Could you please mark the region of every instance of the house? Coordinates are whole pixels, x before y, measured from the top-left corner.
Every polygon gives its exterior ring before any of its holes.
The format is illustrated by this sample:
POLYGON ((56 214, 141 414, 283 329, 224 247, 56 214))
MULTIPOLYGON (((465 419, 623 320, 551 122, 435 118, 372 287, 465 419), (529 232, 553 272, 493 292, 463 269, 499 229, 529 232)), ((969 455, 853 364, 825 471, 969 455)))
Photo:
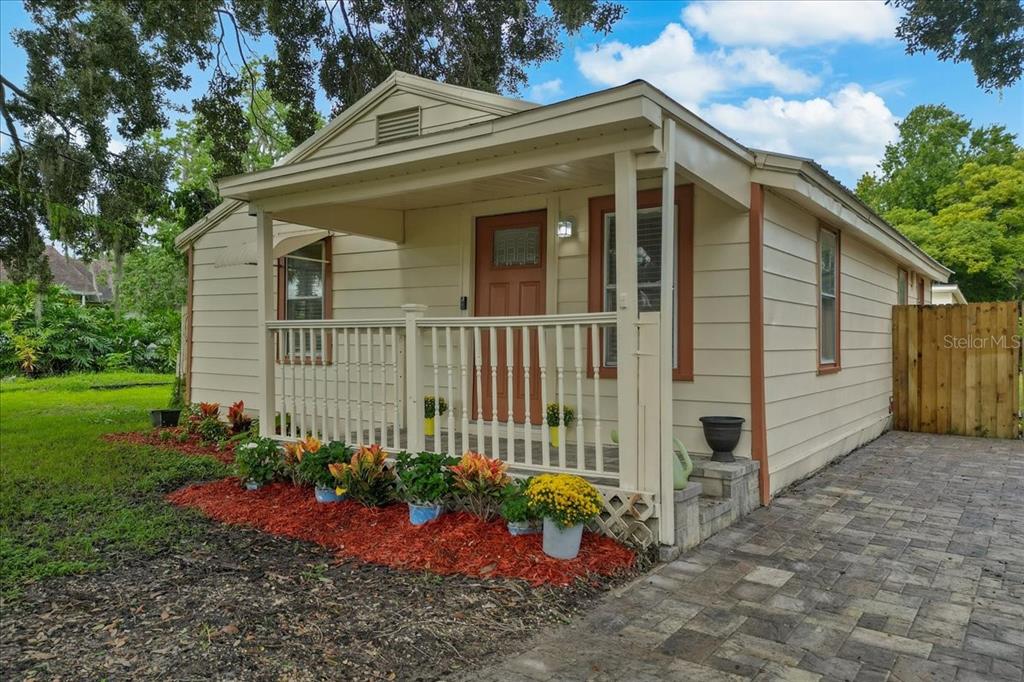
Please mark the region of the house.
POLYGON ((967 300, 957 284, 947 283, 933 283, 931 290, 931 303, 938 305, 966 304, 967 300))
POLYGON ((698 456, 710 454, 698 418, 714 414, 745 419, 736 455, 754 470, 755 501, 767 504, 776 492, 888 429, 892 388, 891 307, 900 302, 918 303, 951 274, 873 212, 812 160, 743 147, 643 80, 544 106, 395 73, 271 168, 220 180, 224 202, 178 238, 189 262, 188 385, 191 401, 244 401, 260 413, 263 433, 287 438, 310 431, 352 442, 381 442, 390 449, 482 450, 523 472, 574 471, 601 483, 613 521, 644 521, 651 540, 670 543, 682 522, 672 509, 672 437, 698 456), (544 420, 548 403, 570 406, 578 417, 551 441, 544 420), (426 395, 443 395, 451 409, 435 418, 434 437, 422 419, 426 395))
MULTIPOLYGON (((96 303, 110 303, 113 299, 113 293, 108 283, 110 272, 110 264, 104 260, 86 262, 64 254, 51 244, 46 246, 46 255, 53 283, 64 287, 84 305, 96 303)), ((9 279, 1 261, 0 264, 0 283, 9 279)))

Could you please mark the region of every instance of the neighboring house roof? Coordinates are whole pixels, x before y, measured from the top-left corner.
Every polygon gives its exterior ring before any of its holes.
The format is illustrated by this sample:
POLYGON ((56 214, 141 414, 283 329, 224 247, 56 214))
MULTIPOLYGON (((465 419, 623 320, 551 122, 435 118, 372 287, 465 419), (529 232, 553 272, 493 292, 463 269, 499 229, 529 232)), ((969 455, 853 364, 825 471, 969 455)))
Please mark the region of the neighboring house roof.
MULTIPOLYGON (((46 254, 54 284, 63 286, 76 296, 85 296, 95 301, 106 302, 113 300, 113 292, 107 283, 111 265, 106 260, 99 260, 88 263, 79 259, 65 255, 52 245, 47 245, 46 254)), ((0 262, 0 281, 8 281, 7 271, 0 262)))
MULTIPOLYGON (((644 108, 644 117, 658 116, 656 126, 661 124, 659 108, 677 121, 679 126, 721 151, 715 161, 719 174, 749 169, 752 180, 772 187, 826 215, 834 217, 902 262, 936 280, 946 280, 952 271, 937 262, 874 212, 851 191, 812 159, 746 148, 643 80, 542 106, 396 72, 271 168, 221 180, 222 191, 238 198, 226 201, 179 236, 175 244, 182 249, 259 193, 258 187, 288 187, 287 191, 298 191, 301 177, 321 177, 328 172, 338 173, 338 187, 347 182, 359 182, 361 178, 340 178, 379 163, 398 163, 408 155, 442 154, 442 149, 469 149, 486 143, 487 136, 501 130, 507 139, 530 125, 549 125, 562 115, 602 108, 606 111, 629 98, 640 98, 650 106, 644 108), (474 122, 449 130, 427 133, 414 138, 310 159, 314 153, 396 91, 422 94, 464 106, 476 107, 499 118, 474 122)), ((741 187, 732 187, 732 196, 748 193, 746 170, 741 187)))
POLYGON ((958 304, 965 304, 968 302, 957 284, 945 284, 933 283, 932 288, 933 303, 937 295, 946 296, 950 297, 952 302, 958 304))

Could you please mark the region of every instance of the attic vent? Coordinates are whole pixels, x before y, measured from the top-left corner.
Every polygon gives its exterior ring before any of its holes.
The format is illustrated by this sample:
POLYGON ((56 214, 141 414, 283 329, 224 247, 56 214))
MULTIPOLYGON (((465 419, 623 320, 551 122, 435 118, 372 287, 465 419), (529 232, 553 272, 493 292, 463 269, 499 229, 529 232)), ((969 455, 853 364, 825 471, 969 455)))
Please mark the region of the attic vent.
POLYGON ((379 115, 376 120, 376 138, 378 144, 418 136, 420 135, 421 115, 420 107, 379 115))

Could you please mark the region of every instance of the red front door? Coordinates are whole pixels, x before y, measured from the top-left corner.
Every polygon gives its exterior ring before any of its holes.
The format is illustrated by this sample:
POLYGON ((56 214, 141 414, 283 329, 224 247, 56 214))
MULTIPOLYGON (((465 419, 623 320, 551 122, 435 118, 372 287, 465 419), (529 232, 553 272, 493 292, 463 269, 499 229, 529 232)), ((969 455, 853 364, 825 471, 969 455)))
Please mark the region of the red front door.
MULTIPOLYGON (((545 313, 546 288, 545 274, 546 210, 477 218, 476 227, 476 271, 475 316, 507 316, 540 315, 545 313)), ((507 329, 497 328, 495 369, 497 401, 497 420, 507 422, 509 406, 507 329)), ((512 359, 513 383, 512 416, 515 422, 523 423, 525 419, 525 374, 523 368, 523 343, 521 329, 513 329, 512 359)), ((482 329, 481 334, 482 415, 486 421, 492 417, 491 353, 490 329, 482 329)), ((536 330, 530 330, 530 422, 540 424, 543 418, 537 360, 538 354, 536 330)), ((474 414, 480 406, 480 396, 474 396, 474 414)))

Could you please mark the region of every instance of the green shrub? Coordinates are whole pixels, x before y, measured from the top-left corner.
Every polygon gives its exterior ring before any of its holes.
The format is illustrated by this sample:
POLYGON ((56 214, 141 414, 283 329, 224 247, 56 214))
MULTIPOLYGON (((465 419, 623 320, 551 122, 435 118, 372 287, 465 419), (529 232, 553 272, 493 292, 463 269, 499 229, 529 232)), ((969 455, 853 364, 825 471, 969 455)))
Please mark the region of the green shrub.
POLYGON ((217 417, 210 416, 202 419, 198 424, 196 428, 196 432, 204 442, 218 443, 226 438, 228 434, 228 426, 217 417))
POLYGON ((236 473, 242 481, 251 481, 262 484, 272 481, 281 471, 282 458, 277 443, 272 439, 267 438, 263 439, 257 438, 240 443, 235 451, 235 463, 236 473))
POLYGON ((113 369, 128 369, 147 372, 170 372, 174 370, 179 343, 180 314, 175 311, 160 315, 140 316, 135 314, 115 315, 111 307, 103 305, 83 306, 62 287, 48 287, 43 295, 41 322, 35 320, 36 288, 33 284, 0 283, 0 374, 52 375, 73 372, 95 372, 113 369))
POLYGON ((531 480, 531 478, 515 480, 503 489, 500 511, 501 516, 507 521, 518 523, 534 520, 538 517, 531 507, 529 499, 526 495, 526 490, 531 480))
POLYGON ((424 452, 415 455, 407 452, 402 452, 397 455, 395 471, 401 484, 401 495, 407 501, 416 504, 435 504, 441 501, 449 492, 452 480, 452 473, 450 467, 457 463, 458 459, 442 453, 424 452))

